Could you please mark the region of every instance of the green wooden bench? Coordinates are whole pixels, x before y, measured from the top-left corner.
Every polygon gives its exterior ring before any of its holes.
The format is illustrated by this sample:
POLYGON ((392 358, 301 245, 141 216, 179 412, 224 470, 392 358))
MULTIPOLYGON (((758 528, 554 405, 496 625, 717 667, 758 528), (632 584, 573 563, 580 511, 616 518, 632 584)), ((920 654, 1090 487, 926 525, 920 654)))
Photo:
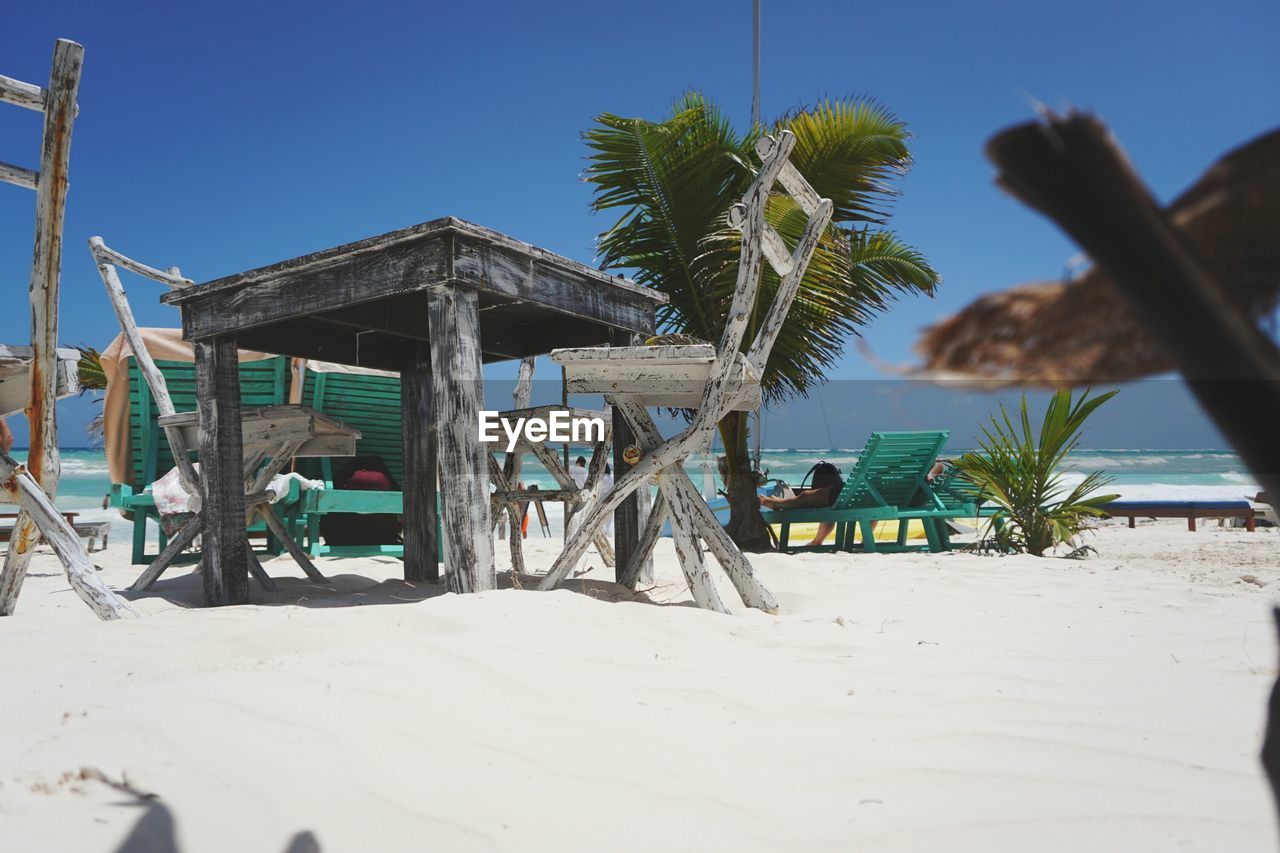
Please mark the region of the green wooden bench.
MULTIPOLYGON (((160 521, 149 486, 171 470, 175 464, 167 441, 158 423, 158 413, 151 392, 134 359, 130 357, 128 363, 129 400, 129 435, 131 466, 128 483, 112 483, 109 504, 133 515, 132 564, 139 565, 150 564, 160 552, 147 554, 148 525, 160 521)), ((246 407, 277 405, 287 402, 289 387, 289 358, 274 357, 240 364, 242 405, 246 407)), ((195 388, 195 367, 193 363, 174 361, 157 361, 157 366, 164 377, 175 407, 180 411, 193 411, 197 408, 195 388)), ((265 553, 276 556, 283 548, 270 534, 263 522, 259 521, 249 528, 250 538, 266 540, 265 553)), ((281 508, 296 505, 301 493, 296 484, 291 484, 290 493, 276 505, 281 508)), ((160 529, 159 546, 162 551, 167 541, 167 536, 160 529)), ((184 557, 185 563, 198 559, 198 553, 184 557)))
POLYGON ((832 507, 762 511, 766 523, 780 525, 779 548, 788 551, 855 551, 854 534, 861 527, 862 549, 869 552, 882 551, 945 550, 950 548, 944 519, 964 516, 970 507, 962 503, 950 508, 930 487, 927 477, 949 435, 949 430, 878 432, 872 434, 832 507), (819 546, 794 546, 789 544, 790 524, 828 522, 836 524, 831 544, 819 546), (900 520, 897 542, 877 543, 873 534, 874 522, 900 520), (920 519, 926 532, 927 546, 907 545, 908 521, 920 519))

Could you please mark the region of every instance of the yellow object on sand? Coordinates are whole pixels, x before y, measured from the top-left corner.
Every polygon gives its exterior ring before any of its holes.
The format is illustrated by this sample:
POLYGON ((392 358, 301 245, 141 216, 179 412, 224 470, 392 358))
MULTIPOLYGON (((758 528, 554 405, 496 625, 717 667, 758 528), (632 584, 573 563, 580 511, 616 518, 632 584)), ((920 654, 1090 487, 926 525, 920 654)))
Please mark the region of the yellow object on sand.
MULTIPOLYGON (((792 523, 789 532, 789 542, 794 545, 803 544, 811 540, 816 534, 818 523, 792 523)), ((900 522, 896 520, 878 521, 875 530, 875 537, 878 542, 896 542, 900 522)), ((922 522, 918 519, 909 519, 907 540, 922 540, 927 539, 922 522)), ((860 543, 862 539, 861 524, 855 534, 855 543, 860 543)), ((775 523, 772 527, 775 533, 780 536, 782 526, 775 523)), ((825 544, 831 544, 831 538, 829 537, 825 544)))

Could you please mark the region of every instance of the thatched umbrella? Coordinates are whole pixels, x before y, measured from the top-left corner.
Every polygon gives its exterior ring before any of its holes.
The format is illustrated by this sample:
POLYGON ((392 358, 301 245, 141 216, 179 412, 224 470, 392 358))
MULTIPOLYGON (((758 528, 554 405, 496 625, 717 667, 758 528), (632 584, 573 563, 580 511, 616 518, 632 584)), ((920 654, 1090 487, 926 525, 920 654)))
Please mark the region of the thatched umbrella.
MULTIPOLYGON (((1074 280, 1023 285, 983 296, 957 313, 929 327, 915 347, 923 357, 924 374, 1050 386, 1133 379, 1174 370, 1172 362, 1101 270, 1094 268, 1074 280)), ((1208 275, 1228 294, 1229 302, 1254 321, 1268 322, 1280 296, 1280 132, 1278 128, 1225 155, 1165 210, 1166 217, 1208 275)))

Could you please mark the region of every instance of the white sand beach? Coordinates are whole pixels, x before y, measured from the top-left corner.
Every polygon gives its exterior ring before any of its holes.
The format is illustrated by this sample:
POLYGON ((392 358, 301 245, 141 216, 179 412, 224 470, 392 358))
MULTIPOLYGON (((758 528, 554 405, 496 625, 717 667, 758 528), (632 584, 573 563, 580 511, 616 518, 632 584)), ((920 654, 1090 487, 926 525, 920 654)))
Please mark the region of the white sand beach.
MULTIPOLYGON (((668 539, 657 548, 657 585, 635 597, 611 584, 592 551, 590 572, 553 594, 511 589, 460 597, 399 582, 395 560, 321 561, 332 587, 293 580, 252 606, 194 610, 199 578, 178 570, 137 603, 145 619, 102 624, 71 594, 52 556, 37 559, 14 617, 0 621, 0 849, 115 851, 135 829, 136 850, 271 851, 782 849, 1120 851, 1273 851, 1277 836, 1270 795, 1256 759, 1277 652, 1269 608, 1280 585, 1280 534, 1171 522, 1106 527, 1091 541, 1100 554, 1085 560, 966 555, 756 556, 755 563, 782 603, 777 617, 747 610, 725 617, 691 607, 668 539), (157 796, 144 801, 103 783, 96 774, 157 796)), ((94 555, 113 585, 133 579, 126 542, 94 555)), ((535 569, 550 565, 556 542, 529 539, 535 569)), ((278 577, 300 574, 286 558, 267 564, 278 577)))

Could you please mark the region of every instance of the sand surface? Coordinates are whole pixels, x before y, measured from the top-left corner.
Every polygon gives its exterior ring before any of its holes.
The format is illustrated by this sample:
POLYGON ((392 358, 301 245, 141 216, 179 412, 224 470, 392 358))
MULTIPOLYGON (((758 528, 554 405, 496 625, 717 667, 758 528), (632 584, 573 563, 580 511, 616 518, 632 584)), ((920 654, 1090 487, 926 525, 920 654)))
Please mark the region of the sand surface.
MULTIPOLYGON (((647 850, 1274 851, 1274 807, 1256 760, 1277 653, 1268 610, 1280 584, 1280 534, 1166 523, 1101 529, 1095 558, 1079 560, 963 555, 759 555, 754 562, 783 605, 778 617, 747 611, 721 617, 691 607, 668 539, 658 546, 658 584, 638 596, 618 589, 591 552, 591 571, 554 594, 508 589, 462 597, 398 581, 398 561, 320 561, 332 587, 285 579, 281 592, 244 607, 198 610, 199 578, 178 570, 137 602, 146 619, 100 624, 70 592, 53 557, 37 558, 15 615, 0 624, 0 851, 152 851, 647 850)), ((113 586, 131 582, 127 541, 95 556, 113 586)), ((556 543, 530 539, 532 567, 549 566, 556 543)), ((301 576, 287 558, 266 564, 276 577, 301 576)))

